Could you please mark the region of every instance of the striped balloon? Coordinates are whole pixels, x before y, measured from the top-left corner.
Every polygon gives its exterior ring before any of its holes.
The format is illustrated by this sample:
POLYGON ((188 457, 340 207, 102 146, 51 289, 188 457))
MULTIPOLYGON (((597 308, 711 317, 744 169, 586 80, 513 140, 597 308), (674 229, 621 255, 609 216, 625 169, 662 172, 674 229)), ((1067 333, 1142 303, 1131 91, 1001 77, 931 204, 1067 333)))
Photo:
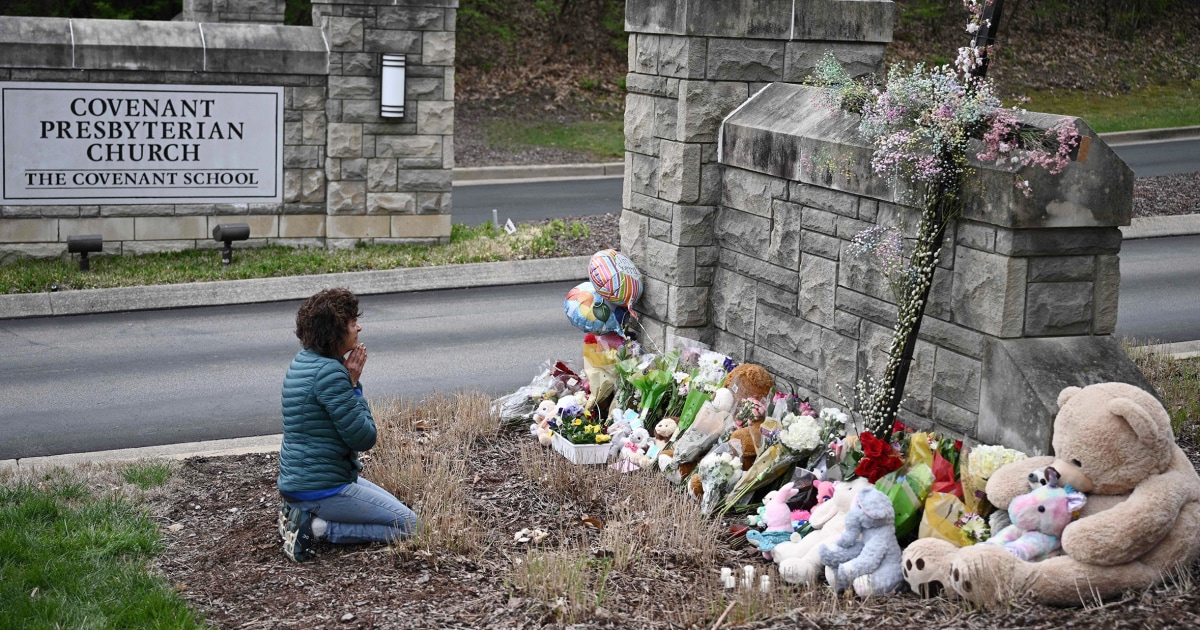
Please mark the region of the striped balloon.
POLYGON ((596 292, 608 302, 629 307, 640 298, 642 291, 642 275, 628 256, 612 248, 594 253, 589 263, 588 274, 596 292))

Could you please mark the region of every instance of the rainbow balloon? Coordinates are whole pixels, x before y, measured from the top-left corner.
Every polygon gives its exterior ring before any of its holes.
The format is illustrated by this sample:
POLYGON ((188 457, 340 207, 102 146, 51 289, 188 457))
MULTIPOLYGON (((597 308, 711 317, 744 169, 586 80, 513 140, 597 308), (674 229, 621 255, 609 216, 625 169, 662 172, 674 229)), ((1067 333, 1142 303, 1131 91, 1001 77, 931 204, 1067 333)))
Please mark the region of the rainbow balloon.
POLYGON ((624 336, 623 325, 628 315, 628 310, 619 306, 611 305, 595 292, 595 287, 589 282, 583 282, 568 292, 564 301, 564 310, 570 322, 584 332, 599 334, 616 333, 624 336))
POLYGON ((597 294, 609 302, 629 307, 640 298, 642 291, 642 275, 628 256, 614 249, 601 250, 593 255, 589 263, 588 274, 597 294))

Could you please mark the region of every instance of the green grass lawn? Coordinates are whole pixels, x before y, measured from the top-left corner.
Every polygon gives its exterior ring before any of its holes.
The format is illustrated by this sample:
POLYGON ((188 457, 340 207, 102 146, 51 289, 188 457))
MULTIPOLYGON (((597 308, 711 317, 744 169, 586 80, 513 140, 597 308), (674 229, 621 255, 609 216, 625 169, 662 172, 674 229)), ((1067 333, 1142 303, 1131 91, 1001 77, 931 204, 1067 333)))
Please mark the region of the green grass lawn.
POLYGON ((523 121, 498 119, 487 123, 486 130, 489 143, 506 148, 518 148, 525 146, 549 147, 586 152, 598 160, 618 160, 624 158, 623 120, 591 121, 581 121, 562 123, 551 121, 523 121))
POLYGON ((207 627, 167 582, 147 571, 147 561, 162 549, 156 525, 129 498, 95 493, 92 485, 70 471, 59 470, 33 479, 9 480, 0 485, 0 626, 8 628, 202 628, 207 627))
POLYGON ((235 249, 233 263, 227 266, 220 263, 220 251, 211 249, 140 255, 93 256, 88 273, 79 271, 77 261, 66 259, 23 259, 0 267, 0 294, 46 292, 53 286, 60 290, 82 289, 276 277, 535 258, 554 257, 564 239, 585 238, 590 231, 584 223, 555 220, 545 225, 522 225, 511 235, 488 224, 470 228, 460 224, 454 226, 448 243, 433 245, 364 245, 342 250, 272 246, 235 249))
POLYGON ((1191 126, 1200 125, 1200 81, 1162 86, 1155 86, 1136 92, 1111 96, 1078 92, 1045 92, 1028 94, 1032 101, 1023 107, 1031 111, 1077 116, 1083 118, 1094 130, 1100 133, 1133 130, 1191 126))

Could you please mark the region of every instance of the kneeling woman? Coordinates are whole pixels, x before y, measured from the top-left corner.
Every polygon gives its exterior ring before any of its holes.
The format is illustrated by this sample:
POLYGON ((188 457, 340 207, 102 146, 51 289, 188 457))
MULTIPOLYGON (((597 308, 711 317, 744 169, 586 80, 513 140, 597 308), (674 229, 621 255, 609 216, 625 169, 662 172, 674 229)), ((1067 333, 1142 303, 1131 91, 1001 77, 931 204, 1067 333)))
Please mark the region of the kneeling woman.
POLYGON ((376 428, 359 380, 368 352, 358 341, 360 311, 357 297, 348 290, 335 288, 322 291, 307 299, 297 312, 296 333, 303 347, 287 370, 282 391, 283 436, 277 485, 284 500, 280 508, 279 527, 287 557, 297 562, 311 558, 314 540, 324 538, 333 543, 389 542, 409 537, 417 528, 417 515, 387 491, 361 477, 357 452, 369 450, 376 442, 376 428))

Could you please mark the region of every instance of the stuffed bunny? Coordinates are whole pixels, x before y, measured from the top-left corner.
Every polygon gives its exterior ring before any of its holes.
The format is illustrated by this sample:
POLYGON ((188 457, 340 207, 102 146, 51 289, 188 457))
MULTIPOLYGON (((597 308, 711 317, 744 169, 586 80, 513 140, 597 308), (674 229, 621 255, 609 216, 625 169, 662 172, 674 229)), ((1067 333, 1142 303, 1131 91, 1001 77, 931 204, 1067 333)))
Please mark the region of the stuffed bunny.
POLYGON ((790 481, 779 489, 768 494, 764 501, 766 528, 765 533, 754 530, 748 531, 746 535, 747 540, 762 552, 765 559, 772 559, 771 550, 778 544, 789 540, 793 531, 793 513, 786 503, 799 492, 794 487, 790 481))

